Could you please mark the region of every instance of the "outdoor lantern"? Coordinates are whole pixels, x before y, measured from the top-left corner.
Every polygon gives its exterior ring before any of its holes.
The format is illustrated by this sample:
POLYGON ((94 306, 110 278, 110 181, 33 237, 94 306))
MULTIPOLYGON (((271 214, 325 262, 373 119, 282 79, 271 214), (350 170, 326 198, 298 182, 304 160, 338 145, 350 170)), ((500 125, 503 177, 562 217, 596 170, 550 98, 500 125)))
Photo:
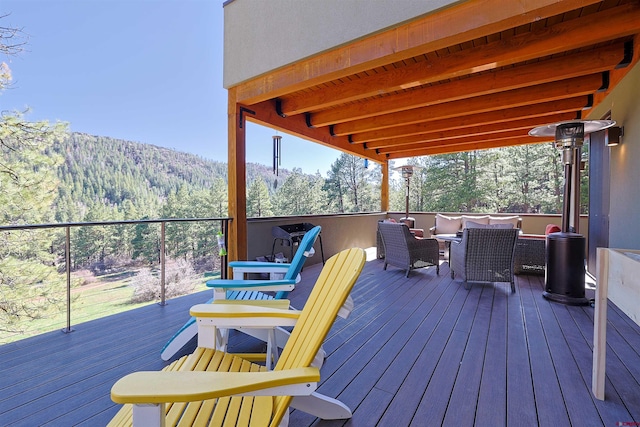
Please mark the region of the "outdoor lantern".
POLYGON ((622 138, 624 134, 624 127, 618 127, 614 126, 607 129, 605 141, 606 146, 611 147, 618 146, 622 142, 622 138))
POLYGON ((589 303, 585 296, 585 272, 586 238, 579 233, 581 150, 584 140, 585 134, 609 128, 615 125, 616 121, 606 120, 600 120, 561 122, 534 128, 528 133, 532 136, 550 137, 555 136, 555 147, 561 151, 561 156, 564 167, 564 183, 562 225, 560 232, 547 234, 546 247, 545 291, 543 295, 546 299, 572 305, 585 305, 589 303))
POLYGON ((402 177, 406 182, 406 196, 405 213, 405 217, 400 219, 400 222, 405 223, 410 227, 408 228, 414 228, 415 224, 415 219, 409 216, 409 197, 410 183, 410 179, 413 175, 414 171, 421 168, 419 166, 409 165, 399 166, 393 169, 400 171, 402 177))

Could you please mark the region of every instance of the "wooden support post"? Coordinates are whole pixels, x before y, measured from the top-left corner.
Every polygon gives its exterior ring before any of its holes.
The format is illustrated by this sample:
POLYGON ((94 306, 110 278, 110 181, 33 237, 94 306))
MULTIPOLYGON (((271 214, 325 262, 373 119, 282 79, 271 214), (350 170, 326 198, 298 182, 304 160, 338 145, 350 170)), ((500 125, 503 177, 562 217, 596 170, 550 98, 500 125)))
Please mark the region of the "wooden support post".
POLYGON ((236 88, 231 88, 228 92, 228 207, 229 215, 232 219, 229 229, 228 246, 228 261, 247 259, 247 228, 246 205, 246 125, 244 115, 241 107, 236 101, 236 88))
POLYGON ((387 212, 389 209, 389 164, 388 159, 381 164, 382 173, 381 186, 381 204, 380 208, 382 212, 387 212))

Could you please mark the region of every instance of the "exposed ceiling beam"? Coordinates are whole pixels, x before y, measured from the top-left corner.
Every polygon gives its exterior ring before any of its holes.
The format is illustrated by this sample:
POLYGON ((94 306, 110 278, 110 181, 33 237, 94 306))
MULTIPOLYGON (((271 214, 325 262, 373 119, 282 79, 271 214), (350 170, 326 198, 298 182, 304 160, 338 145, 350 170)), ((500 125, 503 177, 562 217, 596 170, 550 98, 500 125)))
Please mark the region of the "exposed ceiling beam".
POLYGON ((539 125, 555 122, 572 120, 576 118, 574 112, 569 112, 547 116, 522 119, 504 123, 500 123, 441 131, 427 133, 408 136, 373 142, 365 144, 366 148, 372 150, 378 149, 381 153, 393 151, 394 147, 405 147, 411 144, 415 149, 417 145, 424 144, 430 142, 438 142, 447 143, 445 141, 467 136, 472 137, 496 135, 507 131, 522 130, 529 130, 539 125))
POLYGON ((462 145, 472 143, 485 142, 492 141, 490 142, 529 136, 528 135, 528 129, 521 129, 511 130, 509 129, 505 131, 488 134, 484 134, 472 136, 465 136, 439 141, 437 140, 425 142, 417 144, 408 144, 400 146, 382 147, 376 150, 378 153, 382 154, 399 153, 413 151, 418 149, 441 146, 462 145))
POLYGON ((246 119, 272 129, 277 130, 339 150, 366 158, 377 162, 382 163, 387 159, 383 156, 379 155, 374 152, 365 150, 362 145, 354 145, 350 143, 346 137, 333 137, 324 129, 316 129, 308 127, 303 116, 296 116, 285 118, 278 115, 275 110, 275 101, 271 100, 250 106, 243 106, 246 115, 246 119))
POLYGON ((347 105, 311 114, 310 122, 317 127, 340 123, 389 113, 462 99, 551 82, 613 69, 624 57, 624 43, 620 42, 612 46, 604 46, 594 50, 554 58, 531 64, 524 64, 490 73, 473 76, 469 78, 417 89, 388 96, 347 105))
POLYGON ((463 144, 440 145, 413 150, 400 153, 394 153, 386 155, 388 159, 393 159, 435 155, 487 149, 537 143, 544 143, 536 138, 528 136, 521 136, 508 139, 479 142, 471 142, 463 144))
POLYGON ((437 120, 367 132, 352 134, 351 143, 362 143, 435 131, 443 131, 480 125, 506 122, 521 118, 546 116, 558 113, 573 112, 580 111, 588 105, 589 96, 581 96, 572 98, 507 109, 475 114, 469 114, 462 117, 457 117, 441 120, 437 120))
POLYGON ((287 115, 301 113, 334 106, 356 100, 431 83, 530 60, 634 34, 640 21, 640 7, 636 4, 627 4, 598 13, 575 19, 562 22, 539 31, 524 33, 513 37, 453 53, 434 61, 425 61, 356 79, 318 90, 281 97, 281 112, 287 115), (608 25, 600 25, 605 19, 608 25))
POLYGON ((600 0, 541 0, 531 1, 478 0, 471 2, 463 2, 411 22, 315 56, 284 67, 267 75, 254 78, 237 86, 237 98, 238 102, 250 105, 315 85, 323 83, 390 63, 407 59, 425 52, 434 51, 490 34, 501 32, 517 26, 537 21, 582 7, 600 2, 600 0))
POLYGON ((507 91, 496 94, 487 95, 399 112, 382 115, 365 119, 338 124, 333 127, 333 133, 338 136, 402 125, 447 118, 528 105, 538 102, 544 102, 584 95, 592 94, 603 86, 603 78, 601 74, 595 74, 545 84, 534 87, 529 87, 507 91))

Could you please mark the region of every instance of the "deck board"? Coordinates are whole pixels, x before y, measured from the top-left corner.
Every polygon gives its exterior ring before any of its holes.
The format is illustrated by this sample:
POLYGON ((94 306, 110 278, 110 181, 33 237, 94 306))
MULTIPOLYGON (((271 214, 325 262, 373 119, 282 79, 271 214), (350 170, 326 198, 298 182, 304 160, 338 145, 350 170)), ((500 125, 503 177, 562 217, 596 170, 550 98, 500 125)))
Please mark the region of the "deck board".
MULTIPOLYGON (((506 284, 474 284, 468 292, 459 281, 451 280, 446 262, 437 276, 434 268, 413 271, 408 279, 399 268, 382 269, 382 260, 368 262, 352 294, 356 307, 349 319, 337 319, 323 346, 327 353, 319 391, 345 401, 353 411, 353 420, 322 421, 300 411, 291 411, 290 426, 392 426, 580 425, 601 426, 640 422, 640 328, 610 303, 608 333, 606 401, 597 401, 590 392, 593 330, 593 308, 571 307, 542 299, 543 276, 517 276, 515 295, 506 284)), ((109 388, 119 377, 137 370, 158 370, 167 364, 158 355, 166 340, 189 318, 188 307, 209 299, 209 292, 170 300, 165 307, 154 305, 74 326, 74 333, 52 332, 0 347, 0 425, 24 426, 45 425, 103 426, 119 409, 109 398, 109 388)), ((289 296, 294 307, 301 308, 322 266, 313 264, 302 271, 303 280, 289 296)), ((251 338, 236 333, 231 340, 234 351, 247 351, 262 346, 251 338)), ((195 345, 194 341, 182 353, 190 352, 195 345)))

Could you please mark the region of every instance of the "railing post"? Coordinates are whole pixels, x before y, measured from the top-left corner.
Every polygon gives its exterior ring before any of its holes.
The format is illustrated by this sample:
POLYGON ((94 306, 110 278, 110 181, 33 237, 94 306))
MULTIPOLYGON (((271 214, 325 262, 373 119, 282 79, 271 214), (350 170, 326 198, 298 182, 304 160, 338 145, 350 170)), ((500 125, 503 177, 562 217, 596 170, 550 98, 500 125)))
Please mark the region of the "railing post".
MULTIPOLYGON (((228 255, 221 255, 221 274, 220 279, 228 279, 228 255)), ((224 236, 225 243, 225 247, 228 248, 228 220, 224 219, 225 220, 221 220, 221 230, 224 236)))
POLYGON ((71 266, 70 243, 70 227, 68 224, 65 228, 66 233, 65 240, 65 253, 66 275, 67 289, 66 288, 67 295, 67 323, 66 328, 61 331, 67 333, 73 332, 71 325, 71 266))
POLYGON ((161 230, 160 253, 160 262, 161 272, 160 270, 161 275, 160 279, 161 283, 161 300, 159 305, 163 306, 166 305, 165 280, 165 224, 166 224, 163 220, 161 223, 161 230))

